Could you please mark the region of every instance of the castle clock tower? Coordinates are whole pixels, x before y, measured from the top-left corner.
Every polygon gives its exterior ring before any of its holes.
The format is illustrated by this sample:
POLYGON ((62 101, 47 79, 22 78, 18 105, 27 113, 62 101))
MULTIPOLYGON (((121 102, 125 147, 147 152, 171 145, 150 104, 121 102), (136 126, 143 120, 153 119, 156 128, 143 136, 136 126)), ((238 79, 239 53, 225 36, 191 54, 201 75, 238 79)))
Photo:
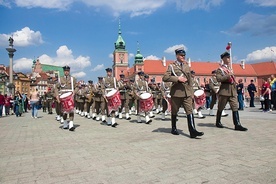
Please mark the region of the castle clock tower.
POLYGON ((119 21, 119 27, 118 38, 116 42, 115 43, 115 49, 113 53, 113 74, 116 79, 119 79, 120 74, 121 74, 126 70, 128 69, 128 52, 125 48, 125 43, 121 35, 121 26, 119 21))

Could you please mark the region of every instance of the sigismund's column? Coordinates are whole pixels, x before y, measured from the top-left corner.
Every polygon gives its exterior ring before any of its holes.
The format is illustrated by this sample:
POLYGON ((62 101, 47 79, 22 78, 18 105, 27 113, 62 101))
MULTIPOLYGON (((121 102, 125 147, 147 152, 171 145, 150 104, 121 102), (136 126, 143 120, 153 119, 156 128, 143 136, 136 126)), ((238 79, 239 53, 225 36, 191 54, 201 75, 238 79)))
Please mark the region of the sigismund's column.
POLYGON ((13 41, 14 41, 12 37, 10 37, 9 40, 9 47, 5 49, 9 52, 8 53, 10 62, 9 73, 10 77, 9 75, 9 83, 7 87, 8 87, 10 93, 14 95, 14 91, 15 85, 13 83, 13 60, 14 52, 16 52, 16 49, 13 48, 13 41))

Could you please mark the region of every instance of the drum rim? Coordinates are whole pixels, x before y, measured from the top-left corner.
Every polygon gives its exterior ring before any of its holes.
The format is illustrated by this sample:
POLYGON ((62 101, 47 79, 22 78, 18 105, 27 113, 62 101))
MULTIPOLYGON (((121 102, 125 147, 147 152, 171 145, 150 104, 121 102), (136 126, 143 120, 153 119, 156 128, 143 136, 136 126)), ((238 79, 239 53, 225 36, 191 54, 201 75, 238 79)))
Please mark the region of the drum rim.
POLYGON ((67 92, 65 93, 61 95, 60 94, 60 98, 65 98, 70 96, 74 93, 72 92, 67 92))
POLYGON ((114 95, 115 93, 116 95, 116 92, 119 90, 114 89, 112 90, 106 94, 106 97, 110 97, 114 95), (110 94, 112 95, 109 95, 110 94), (113 92, 114 92, 114 93, 113 93, 113 92))

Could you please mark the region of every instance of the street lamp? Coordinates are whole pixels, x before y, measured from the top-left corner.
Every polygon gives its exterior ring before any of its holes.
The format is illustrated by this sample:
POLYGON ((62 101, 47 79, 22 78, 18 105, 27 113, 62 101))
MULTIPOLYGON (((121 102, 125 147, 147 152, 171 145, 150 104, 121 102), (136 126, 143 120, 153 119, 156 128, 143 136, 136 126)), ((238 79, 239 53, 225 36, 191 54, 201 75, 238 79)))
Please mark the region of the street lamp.
POLYGON ((10 93, 14 95, 14 91, 15 85, 13 83, 13 60, 14 52, 16 52, 16 49, 13 48, 13 41, 14 41, 12 37, 10 37, 9 40, 9 47, 5 49, 9 52, 8 53, 10 61, 10 65, 9 72, 10 75, 9 80, 9 84, 7 86, 9 90, 10 93))

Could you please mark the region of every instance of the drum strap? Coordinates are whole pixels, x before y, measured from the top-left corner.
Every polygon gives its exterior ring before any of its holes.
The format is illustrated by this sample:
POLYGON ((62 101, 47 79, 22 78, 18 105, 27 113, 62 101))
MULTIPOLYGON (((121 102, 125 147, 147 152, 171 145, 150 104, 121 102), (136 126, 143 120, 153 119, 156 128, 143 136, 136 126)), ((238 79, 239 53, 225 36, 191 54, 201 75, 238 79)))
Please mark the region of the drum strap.
POLYGON ((213 78, 210 78, 211 82, 215 85, 216 85, 220 84, 218 82, 214 82, 213 78))

